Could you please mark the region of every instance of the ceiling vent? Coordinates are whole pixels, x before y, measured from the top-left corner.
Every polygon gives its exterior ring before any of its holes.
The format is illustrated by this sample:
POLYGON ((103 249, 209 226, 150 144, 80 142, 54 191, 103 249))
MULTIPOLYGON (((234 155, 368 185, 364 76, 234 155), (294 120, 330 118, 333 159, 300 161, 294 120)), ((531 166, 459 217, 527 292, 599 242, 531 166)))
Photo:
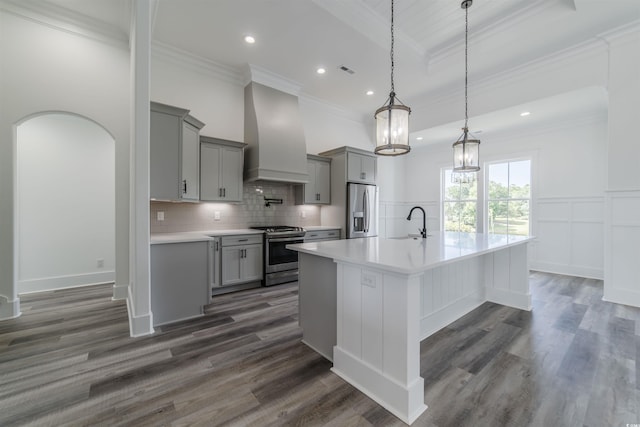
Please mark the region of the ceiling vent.
POLYGON ((338 67, 339 69, 352 75, 355 74, 355 71, 343 65, 342 65, 338 67))

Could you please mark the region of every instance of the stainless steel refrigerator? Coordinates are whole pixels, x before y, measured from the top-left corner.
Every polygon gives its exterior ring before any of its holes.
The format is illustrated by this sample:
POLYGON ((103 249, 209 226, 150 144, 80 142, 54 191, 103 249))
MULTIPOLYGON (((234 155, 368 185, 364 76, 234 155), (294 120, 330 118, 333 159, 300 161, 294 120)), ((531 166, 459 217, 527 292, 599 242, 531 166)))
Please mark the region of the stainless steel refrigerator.
POLYGON ((349 183, 347 185, 347 217, 346 238, 374 237, 378 235, 378 188, 376 185, 349 183))

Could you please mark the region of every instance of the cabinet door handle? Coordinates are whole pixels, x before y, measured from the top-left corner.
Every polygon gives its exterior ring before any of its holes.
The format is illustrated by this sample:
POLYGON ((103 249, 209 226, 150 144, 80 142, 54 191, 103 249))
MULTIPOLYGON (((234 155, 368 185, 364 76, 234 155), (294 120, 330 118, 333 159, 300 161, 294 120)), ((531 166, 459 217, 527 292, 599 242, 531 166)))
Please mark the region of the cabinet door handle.
POLYGON ((183 194, 186 194, 187 192, 187 183, 186 179, 184 180, 183 181, 183 194))
POLYGON ((217 240, 215 243, 215 250, 216 252, 219 251, 219 243, 217 240))
POLYGON ((222 197, 222 188, 219 188, 219 197, 222 197))
POLYGON ((226 197, 226 188, 223 188, 223 197, 227 198, 226 197))
POLYGON ((362 179, 366 179, 366 174, 365 172, 361 172, 360 174, 360 178, 362 179))

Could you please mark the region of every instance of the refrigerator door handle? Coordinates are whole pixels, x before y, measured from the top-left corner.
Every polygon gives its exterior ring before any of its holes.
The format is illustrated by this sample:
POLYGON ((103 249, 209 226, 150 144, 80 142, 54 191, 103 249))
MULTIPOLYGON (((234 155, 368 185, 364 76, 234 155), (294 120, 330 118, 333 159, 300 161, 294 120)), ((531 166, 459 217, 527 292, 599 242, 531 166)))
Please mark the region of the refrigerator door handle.
POLYGON ((369 202, 368 191, 369 190, 365 189, 363 197, 363 204, 364 222, 363 226, 364 230, 363 230, 366 234, 369 230, 369 202))

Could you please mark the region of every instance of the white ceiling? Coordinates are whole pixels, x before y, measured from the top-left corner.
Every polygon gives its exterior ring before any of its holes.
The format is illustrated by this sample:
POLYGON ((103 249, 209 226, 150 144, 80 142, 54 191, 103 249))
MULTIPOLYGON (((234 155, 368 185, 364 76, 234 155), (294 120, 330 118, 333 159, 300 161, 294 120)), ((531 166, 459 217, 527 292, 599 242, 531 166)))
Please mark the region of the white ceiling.
MULTIPOLYGON (((386 101, 390 87, 390 0, 158 0, 153 33, 154 41, 186 51, 242 73, 250 63, 300 85, 300 94, 338 106, 357 114, 370 115, 386 101), (247 45, 242 39, 249 33, 257 39, 255 45, 247 45), (314 72, 320 65, 327 69, 327 74, 319 75, 314 72), (354 70, 355 74, 349 74, 337 68, 342 65, 354 70), (364 95, 367 90, 376 91, 373 96, 364 95)), ((469 10, 469 84, 488 76, 591 39, 608 30, 640 19, 640 0, 476 0, 469 10)), ((399 98, 408 105, 433 93, 460 90, 464 83, 464 13, 459 0, 396 0, 395 88, 399 98)), ((596 91, 586 90, 565 95, 553 100, 541 100, 528 108, 540 107, 546 110, 529 117, 530 122, 547 117, 558 117, 606 110, 606 100, 596 91), (586 103, 592 111, 584 111, 586 103)), ((47 0, 52 4, 73 10, 127 32, 129 0, 47 0)), ((511 114, 525 107, 514 106, 513 111, 496 112, 492 117, 472 118, 486 128, 518 126, 522 118, 511 114)))

